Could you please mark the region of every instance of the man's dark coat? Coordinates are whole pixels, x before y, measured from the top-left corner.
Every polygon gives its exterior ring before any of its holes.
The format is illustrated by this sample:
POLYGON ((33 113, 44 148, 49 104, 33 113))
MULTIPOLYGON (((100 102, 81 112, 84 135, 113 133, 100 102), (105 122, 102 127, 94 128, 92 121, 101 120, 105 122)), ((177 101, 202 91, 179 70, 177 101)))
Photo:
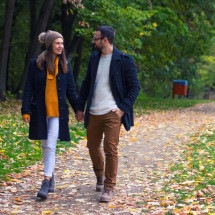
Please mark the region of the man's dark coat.
MULTIPOLYGON (((114 47, 110 67, 110 79, 109 77, 110 82, 111 90, 118 107, 125 112, 122 118, 122 123, 127 131, 130 127, 134 125, 133 110, 133 105, 135 101, 140 89, 139 82, 137 76, 137 70, 132 58, 129 56, 121 52, 114 47)), ((91 56, 89 60, 88 69, 85 77, 82 84, 79 95, 79 105, 78 110, 84 111, 85 105, 87 101, 87 104, 85 114, 85 128, 88 124, 89 115, 89 111, 93 95, 95 82, 101 53, 99 52, 94 52, 91 56)))

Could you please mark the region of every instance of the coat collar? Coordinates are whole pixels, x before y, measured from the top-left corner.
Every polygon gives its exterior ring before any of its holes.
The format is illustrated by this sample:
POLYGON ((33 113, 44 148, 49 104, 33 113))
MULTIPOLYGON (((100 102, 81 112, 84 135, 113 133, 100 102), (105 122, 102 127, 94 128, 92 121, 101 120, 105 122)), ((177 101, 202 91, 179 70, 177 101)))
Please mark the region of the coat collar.
POLYGON ((121 52, 115 47, 114 46, 113 51, 112 60, 120 60, 121 58, 121 52))
MULTIPOLYGON (((114 46, 113 50, 111 62, 110 69, 110 77, 116 74, 118 71, 121 61, 120 62, 121 58, 121 54, 123 54, 115 47, 114 46)), ((98 68, 99 61, 101 56, 101 52, 96 51, 96 52, 93 53, 93 55, 95 62, 94 60, 93 73, 93 80, 95 80, 98 68)))
MULTIPOLYGON (((121 53, 115 46, 113 47, 112 60, 120 60, 121 53)), ((100 59, 101 53, 102 52, 97 51, 92 54, 98 59, 100 59)))

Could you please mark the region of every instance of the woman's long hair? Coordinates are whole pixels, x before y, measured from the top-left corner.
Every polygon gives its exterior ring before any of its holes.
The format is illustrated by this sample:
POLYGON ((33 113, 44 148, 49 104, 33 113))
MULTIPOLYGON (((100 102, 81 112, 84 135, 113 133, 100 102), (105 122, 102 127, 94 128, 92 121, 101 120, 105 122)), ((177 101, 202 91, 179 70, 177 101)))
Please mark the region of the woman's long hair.
MULTIPOLYGON (((54 70, 55 65, 54 62, 55 60, 53 56, 53 51, 52 44, 48 49, 44 51, 38 56, 37 63, 38 68, 42 70, 44 67, 44 62, 46 62, 46 68, 49 72, 50 74, 54 74, 55 68, 54 70)), ((67 73, 68 69, 68 64, 65 53, 64 48, 62 52, 59 56, 58 54, 59 60, 59 64, 61 65, 63 74, 64 73, 67 73)))

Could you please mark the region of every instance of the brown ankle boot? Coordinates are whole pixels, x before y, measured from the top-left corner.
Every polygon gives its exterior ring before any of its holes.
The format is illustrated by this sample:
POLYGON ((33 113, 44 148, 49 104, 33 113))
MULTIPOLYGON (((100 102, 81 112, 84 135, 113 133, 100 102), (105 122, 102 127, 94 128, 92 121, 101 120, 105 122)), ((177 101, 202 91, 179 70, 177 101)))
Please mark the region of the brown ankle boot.
POLYGON ((104 190, 100 198, 100 202, 110 202, 112 199, 113 195, 113 191, 108 189, 104 189, 104 190))
POLYGON ((99 192, 103 191, 104 187, 104 176, 98 176, 97 179, 96 187, 96 191, 99 192))

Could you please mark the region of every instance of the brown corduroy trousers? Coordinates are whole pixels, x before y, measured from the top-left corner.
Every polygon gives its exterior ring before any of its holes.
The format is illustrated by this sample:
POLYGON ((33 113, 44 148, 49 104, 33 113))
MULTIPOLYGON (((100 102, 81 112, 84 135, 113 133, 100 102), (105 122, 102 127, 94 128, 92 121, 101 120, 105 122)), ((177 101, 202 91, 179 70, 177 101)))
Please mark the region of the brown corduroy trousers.
POLYGON ((87 145, 93 165, 93 169, 96 176, 105 176, 104 186, 106 190, 107 189, 113 190, 116 184, 116 180, 118 165, 118 152, 117 148, 119 141, 119 136, 121 124, 121 120, 118 115, 114 112, 110 111, 109 113, 102 115, 89 115, 89 122, 87 128, 87 145), (103 148, 101 144, 103 139, 103 148))

